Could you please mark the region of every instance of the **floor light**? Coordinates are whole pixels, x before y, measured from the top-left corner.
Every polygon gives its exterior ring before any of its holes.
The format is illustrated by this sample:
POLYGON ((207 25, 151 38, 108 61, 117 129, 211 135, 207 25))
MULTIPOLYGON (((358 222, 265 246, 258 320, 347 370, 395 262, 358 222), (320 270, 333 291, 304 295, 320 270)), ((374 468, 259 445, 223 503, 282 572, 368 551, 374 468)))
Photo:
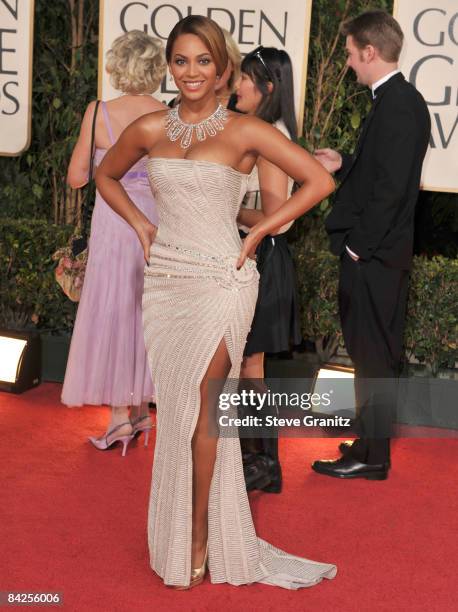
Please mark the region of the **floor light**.
POLYGON ((35 332, 20 332, 5 330, 0 330, 0 390, 10 392, 19 393, 38 385, 41 380, 41 351, 40 336, 35 332))

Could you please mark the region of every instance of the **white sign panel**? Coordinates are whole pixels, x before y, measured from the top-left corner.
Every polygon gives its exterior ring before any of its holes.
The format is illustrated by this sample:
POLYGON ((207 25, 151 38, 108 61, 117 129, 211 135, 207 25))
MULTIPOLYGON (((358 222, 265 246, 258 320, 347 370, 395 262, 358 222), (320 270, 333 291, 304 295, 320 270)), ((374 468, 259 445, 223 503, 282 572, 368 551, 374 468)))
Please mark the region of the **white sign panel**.
POLYGON ((0 0, 0 155, 9 156, 17 156, 29 147, 31 132, 31 88, 32 65, 34 0, 0 0))
POLYGON ((424 165, 422 178, 423 188, 428 190, 458 192, 458 0, 396 0, 394 8, 394 16, 399 22, 405 35, 405 41, 400 64, 401 69, 405 76, 423 95, 428 105, 432 122, 432 133, 430 143, 424 165))
MULTIPOLYGON (((235 0, 230 3, 225 0, 146 0, 100 0, 99 53, 99 98, 108 100, 120 94, 112 88, 104 68, 106 53, 115 38, 124 32, 136 29, 142 30, 166 42, 168 35, 177 21, 189 14, 200 14, 212 18, 222 27, 230 31, 243 54, 250 52, 260 45, 285 49, 289 54, 293 63, 295 87, 295 104, 301 122, 304 101, 310 19, 312 0, 235 0)), ((156 94, 161 100, 167 102, 175 96, 177 92, 169 75, 162 83, 160 92, 156 94)))

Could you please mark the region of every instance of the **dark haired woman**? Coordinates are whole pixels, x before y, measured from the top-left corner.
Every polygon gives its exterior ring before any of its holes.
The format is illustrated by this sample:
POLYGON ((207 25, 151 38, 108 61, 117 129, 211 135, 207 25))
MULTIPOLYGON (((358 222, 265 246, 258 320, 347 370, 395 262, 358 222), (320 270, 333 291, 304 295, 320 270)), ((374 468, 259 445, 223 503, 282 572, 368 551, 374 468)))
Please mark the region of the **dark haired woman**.
POLYGON ((157 410, 157 429, 148 528, 152 567, 165 583, 184 590, 202 583, 208 561, 212 582, 239 585, 258 581, 294 589, 335 576, 335 566, 305 560, 280 551, 256 536, 243 477, 240 444, 237 436, 212 434, 216 407, 209 392, 209 381, 238 378, 245 342, 254 312, 258 288, 258 274, 255 263, 250 257, 263 237, 306 212, 332 191, 334 184, 329 174, 308 154, 267 123, 256 118, 229 112, 218 102, 214 87, 228 64, 224 35, 216 22, 201 16, 188 16, 174 27, 167 42, 166 59, 180 93, 180 105, 173 109, 148 115, 131 125, 105 157, 96 175, 97 186, 111 206, 130 223, 139 236, 146 260, 143 308, 145 339, 151 368, 155 375, 157 410), (242 245, 235 223, 248 178, 259 154, 302 183, 302 187, 274 213, 253 227, 242 245), (154 226, 134 204, 120 183, 121 177, 143 154, 149 154, 149 178, 158 205, 159 227, 154 226))
MULTIPOLYGON (((257 249, 257 265, 260 276, 259 291, 254 317, 245 348, 240 378, 247 379, 246 386, 255 386, 257 391, 264 389, 264 352, 277 353, 289 350, 291 345, 300 344, 301 338, 296 293, 294 265, 285 234, 292 222, 264 237, 257 249)), ((292 67, 289 55, 284 50, 260 47, 244 58, 241 67, 242 73, 237 89, 237 110, 250 115, 254 115, 272 124, 293 142, 297 142, 297 126, 294 105, 294 92, 292 67)), ((248 188, 239 217, 239 222, 245 231, 280 208, 291 193, 293 182, 282 170, 260 156, 249 178, 248 188)), ((242 438, 243 460, 248 489, 259 488, 268 492, 281 492, 281 470, 278 455, 278 439, 271 427, 268 438, 256 439, 242 438)))

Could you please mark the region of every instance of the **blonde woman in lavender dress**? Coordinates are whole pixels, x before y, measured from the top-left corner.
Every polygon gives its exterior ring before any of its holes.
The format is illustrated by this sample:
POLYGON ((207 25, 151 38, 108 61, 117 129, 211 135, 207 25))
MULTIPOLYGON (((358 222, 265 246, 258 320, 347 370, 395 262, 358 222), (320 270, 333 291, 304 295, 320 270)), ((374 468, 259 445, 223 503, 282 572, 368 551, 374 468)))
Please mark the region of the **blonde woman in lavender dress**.
POLYGON ((243 475, 239 437, 216 436, 209 430, 215 407, 208 392, 211 379, 237 378, 257 298, 259 275, 252 257, 261 238, 306 212, 334 189, 333 179, 310 155, 269 124, 257 118, 227 111, 217 100, 214 85, 227 66, 227 52, 223 33, 215 22, 205 17, 191 15, 176 24, 167 40, 166 59, 180 93, 180 105, 174 109, 148 115, 127 128, 116 145, 108 153, 97 172, 96 183, 106 202, 135 228, 147 262, 143 302, 145 339, 157 393, 157 430, 148 521, 148 532, 151 566, 167 585, 184 590, 202 583, 208 562, 211 582, 237 585, 258 582, 294 589, 310 586, 335 575, 336 566, 293 556, 256 537, 243 475), (249 176, 259 155, 276 165, 303 185, 273 214, 252 227, 242 245, 236 221, 249 176), (158 205, 159 227, 152 225, 125 190, 119 179, 146 153, 149 157, 148 166, 151 185, 158 205))
MULTIPOLYGON (((97 438, 89 438, 96 448, 103 450, 120 441, 123 445, 123 454, 134 435, 144 431, 145 443, 152 424, 147 405, 154 398, 154 387, 147 360, 143 334, 141 303, 143 288, 143 252, 135 232, 126 221, 114 212, 97 192, 92 218, 88 261, 82 293, 74 328, 62 394, 62 403, 72 406, 108 404, 111 408, 111 418, 105 434, 97 438)), ((139 31, 131 31, 115 40, 107 58, 107 69, 115 88, 122 91, 124 95, 109 101, 100 103, 96 118, 95 141, 95 167, 100 164, 108 149, 114 145, 124 128, 143 115, 163 109, 163 105, 149 94, 156 90, 165 72, 166 67, 162 42, 139 31)), ((122 178, 123 187, 151 224, 157 224, 156 204, 148 184, 146 159, 140 159, 122 178)), ((76 188, 86 185, 89 168, 91 129, 95 107, 94 101, 88 107, 84 116, 78 141, 73 152, 66 180, 71 187, 76 188)))

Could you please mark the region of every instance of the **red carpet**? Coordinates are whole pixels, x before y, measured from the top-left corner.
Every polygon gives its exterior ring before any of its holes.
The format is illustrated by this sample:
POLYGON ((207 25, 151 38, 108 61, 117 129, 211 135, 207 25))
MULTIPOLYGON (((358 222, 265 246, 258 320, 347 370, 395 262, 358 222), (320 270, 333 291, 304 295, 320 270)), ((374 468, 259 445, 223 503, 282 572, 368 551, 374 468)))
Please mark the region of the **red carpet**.
POLYGON ((253 493, 251 500, 258 535, 293 553, 338 565, 337 577, 312 588, 294 592, 264 585, 243 586, 211 585, 207 577, 205 584, 188 592, 176 592, 166 587, 149 568, 146 538, 146 514, 154 448, 132 443, 124 460, 119 449, 99 453, 85 441, 88 435, 101 432, 107 415, 107 408, 66 409, 59 404, 60 385, 46 384, 20 396, 0 393, 1 469, 1 521, 0 590, 63 592, 64 610, 87 611, 226 611, 249 609, 255 611, 306 610, 311 612, 436 611, 456 611, 458 551, 458 442, 454 440, 397 440, 393 445, 393 468, 386 482, 342 481, 317 475, 308 468, 313 459, 333 456, 337 441, 330 439, 281 439, 281 454, 284 472, 284 492, 280 495, 253 493))

